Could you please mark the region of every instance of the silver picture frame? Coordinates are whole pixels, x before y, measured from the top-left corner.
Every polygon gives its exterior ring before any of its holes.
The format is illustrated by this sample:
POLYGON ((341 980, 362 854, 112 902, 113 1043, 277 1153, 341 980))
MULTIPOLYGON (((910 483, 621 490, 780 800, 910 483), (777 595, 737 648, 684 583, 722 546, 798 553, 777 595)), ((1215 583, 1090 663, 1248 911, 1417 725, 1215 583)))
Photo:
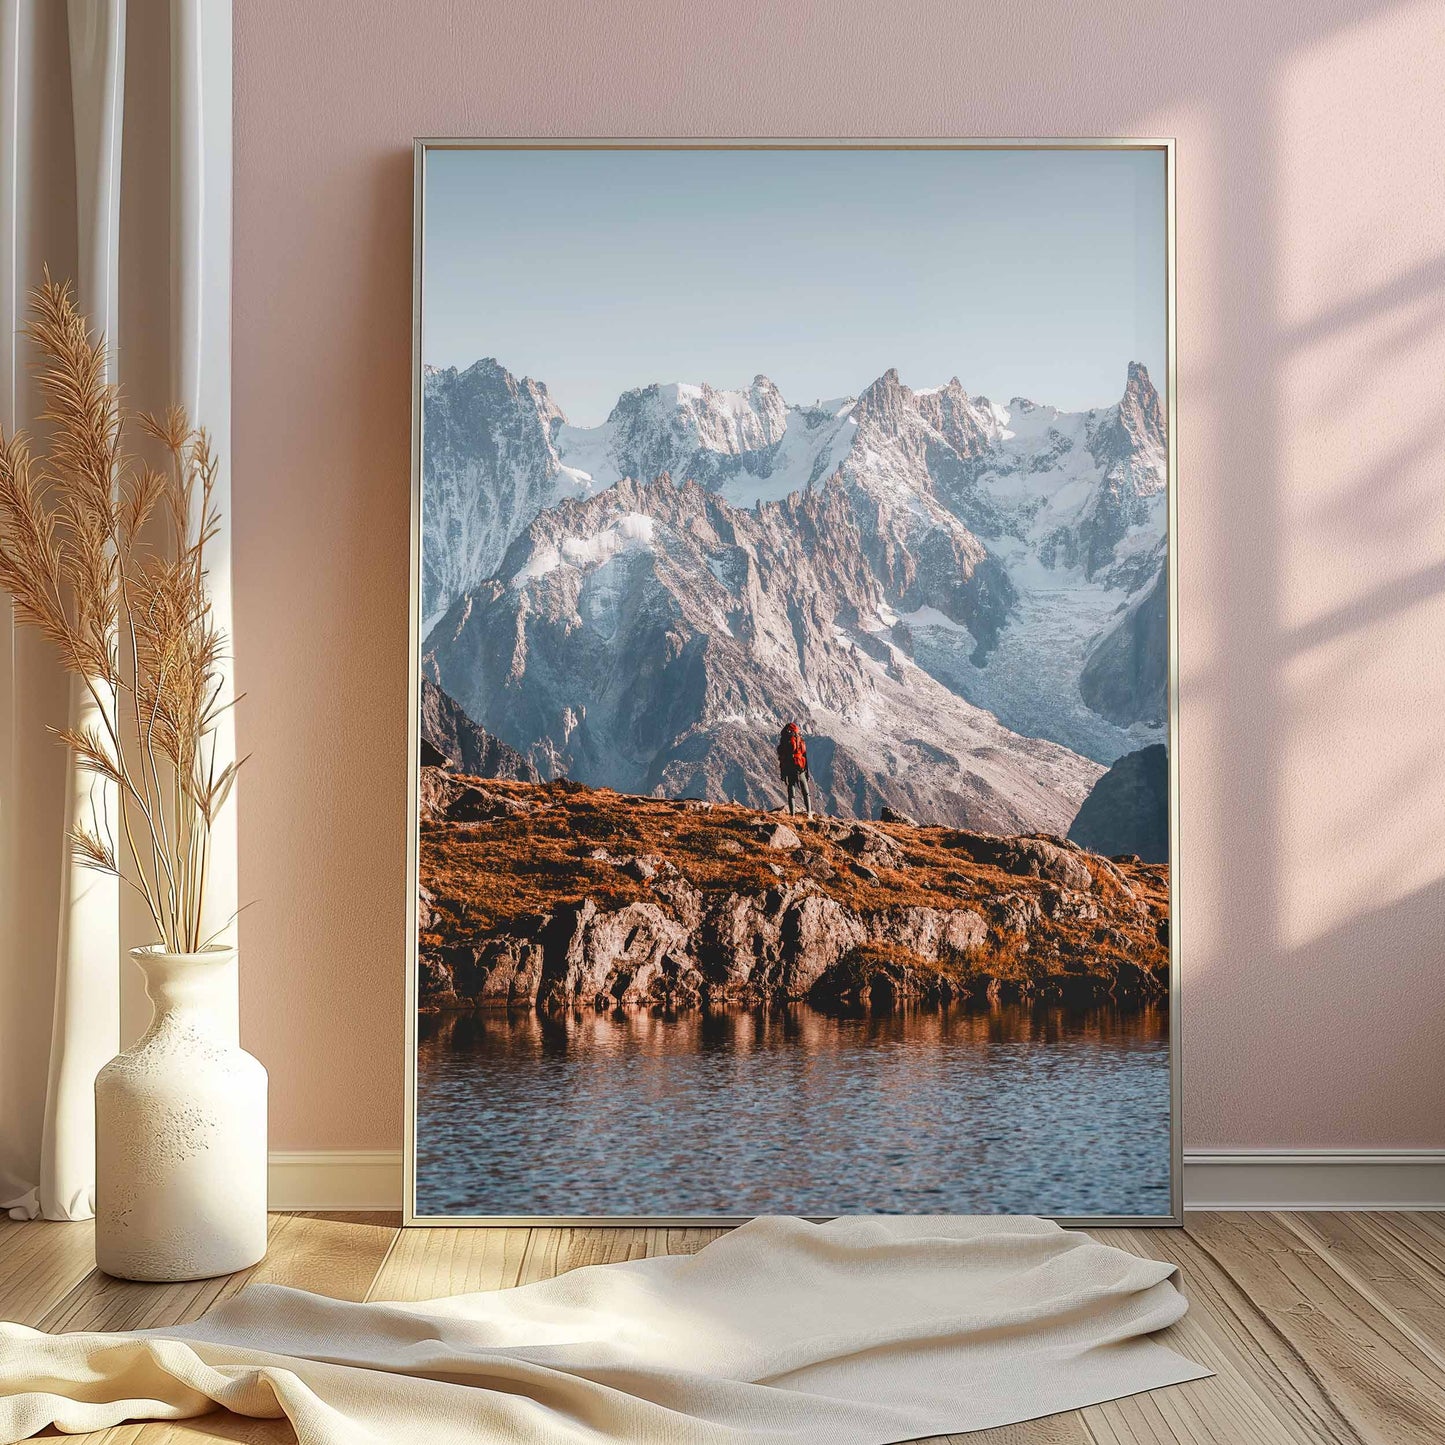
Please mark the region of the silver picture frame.
POLYGON ((1169 963, 1170 1213, 1162 1215, 1055 1216, 1059 1224, 1082 1227, 1178 1227, 1183 1225, 1183 1178, 1181 1072, 1181 983, 1178 605, 1178 510, 1176 304, 1176 158, 1173 138, 596 138, 423 138, 414 139, 413 298, 407 801, 407 878, 405 934, 405 1073, 403 1226, 408 1227, 525 1227, 534 1225, 608 1227, 727 1227, 747 1222, 749 1215, 544 1215, 421 1215, 416 1210, 418 995, 418 919, 416 902, 420 879, 419 763, 421 658, 421 559, 423 490, 422 337, 426 162, 431 152, 463 150, 959 150, 1082 151, 1123 149, 1162 152, 1165 169, 1166 336, 1167 518, 1169 867, 1169 963))

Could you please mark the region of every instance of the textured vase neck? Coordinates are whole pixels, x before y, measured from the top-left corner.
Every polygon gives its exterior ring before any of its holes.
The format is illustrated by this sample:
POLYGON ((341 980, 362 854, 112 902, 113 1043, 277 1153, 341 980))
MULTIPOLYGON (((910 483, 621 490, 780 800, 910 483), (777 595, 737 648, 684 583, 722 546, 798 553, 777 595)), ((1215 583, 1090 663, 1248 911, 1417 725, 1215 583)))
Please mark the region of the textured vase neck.
POLYGON ((235 1001, 237 989, 236 951, 231 948, 216 948, 188 954, 171 954, 152 947, 132 950, 131 956, 144 975, 147 994, 153 1005, 152 1031, 175 1015, 183 1015, 191 1027, 223 1044, 235 1045, 235 1001))

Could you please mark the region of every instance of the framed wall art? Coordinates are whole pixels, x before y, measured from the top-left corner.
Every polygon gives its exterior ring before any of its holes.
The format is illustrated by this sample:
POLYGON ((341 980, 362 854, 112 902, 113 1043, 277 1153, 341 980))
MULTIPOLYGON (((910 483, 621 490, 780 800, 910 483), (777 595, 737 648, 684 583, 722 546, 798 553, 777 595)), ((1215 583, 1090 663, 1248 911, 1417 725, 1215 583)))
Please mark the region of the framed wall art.
POLYGON ((710 1221, 773 1214, 1028 1212, 1090 1222, 1171 1223, 1179 1218, 1172 145, 1166 141, 435 141, 417 142, 407 1160, 407 1222, 710 1221))

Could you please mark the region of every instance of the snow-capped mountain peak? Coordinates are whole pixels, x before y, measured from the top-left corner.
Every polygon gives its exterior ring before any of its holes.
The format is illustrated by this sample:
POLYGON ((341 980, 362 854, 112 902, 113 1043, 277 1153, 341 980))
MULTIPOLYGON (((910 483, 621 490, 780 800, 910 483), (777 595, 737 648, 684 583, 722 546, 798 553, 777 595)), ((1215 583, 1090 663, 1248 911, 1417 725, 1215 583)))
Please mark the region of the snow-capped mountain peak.
POLYGON ((423 602, 427 631, 452 602, 490 578, 527 592, 578 571, 616 567, 657 545, 656 536, 615 518, 592 531, 539 536, 515 564, 503 554, 534 520, 632 479, 643 485, 665 476, 700 487, 735 510, 752 511, 820 491, 834 478, 852 514, 881 602, 877 622, 953 692, 988 709, 1015 732, 1049 737, 1104 763, 1160 735, 1162 686, 1156 644, 1165 530, 1166 441, 1162 406, 1143 365, 1130 364, 1118 403, 1073 413, 1019 396, 1004 406, 968 393, 959 378, 914 390, 890 367, 856 396, 791 406, 767 375, 732 390, 689 381, 654 383, 624 392, 600 426, 571 426, 543 383, 513 376, 490 357, 464 370, 444 369, 426 374, 423 602), (1148 647, 1101 643, 1126 624, 1148 647), (1079 683, 1087 661, 1092 670, 1085 704, 1079 683), (1112 680, 1121 667, 1139 675, 1112 680))
POLYGON ((1143 364, 1132 361, 1129 365, 1126 388, 1118 408, 1119 423, 1127 435, 1130 449, 1138 451, 1159 452, 1166 446, 1165 423, 1160 399, 1143 364))
POLYGON ((426 370, 423 380, 423 616, 428 627, 466 587, 495 570, 509 541, 542 509, 564 495, 587 494, 591 480, 562 466, 552 439, 566 422, 543 382, 513 376, 494 358, 483 358, 462 371, 454 367, 426 370))
POLYGON ((747 390, 717 390, 706 382, 655 384, 624 393, 608 416, 613 458, 637 475, 653 475, 701 451, 730 456, 760 450, 780 439, 786 426, 786 406, 780 393, 767 377, 759 375, 747 390))

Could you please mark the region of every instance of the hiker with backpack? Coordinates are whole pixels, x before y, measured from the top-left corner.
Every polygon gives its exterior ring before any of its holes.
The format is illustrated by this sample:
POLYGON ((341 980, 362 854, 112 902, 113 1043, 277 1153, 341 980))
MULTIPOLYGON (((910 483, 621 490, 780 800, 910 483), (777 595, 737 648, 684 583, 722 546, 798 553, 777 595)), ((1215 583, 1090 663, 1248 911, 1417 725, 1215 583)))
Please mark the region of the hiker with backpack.
POLYGON ((781 778, 787 789, 788 811, 791 817, 795 812, 794 803, 795 788, 800 789, 803 805, 808 818, 812 819, 812 812, 808 781, 809 776, 806 743, 796 722, 789 721, 783 729, 777 745, 777 754, 781 778))

